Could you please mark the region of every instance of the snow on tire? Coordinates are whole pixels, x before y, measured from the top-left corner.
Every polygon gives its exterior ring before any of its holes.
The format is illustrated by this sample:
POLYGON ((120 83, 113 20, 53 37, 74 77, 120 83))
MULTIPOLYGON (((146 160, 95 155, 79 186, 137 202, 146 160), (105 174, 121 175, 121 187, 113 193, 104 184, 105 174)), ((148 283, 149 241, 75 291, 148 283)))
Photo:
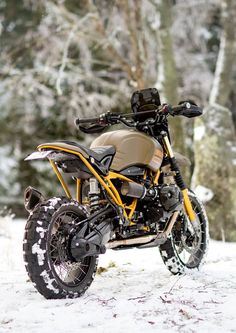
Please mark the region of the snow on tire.
POLYGON ((83 207, 79 205, 76 201, 61 197, 56 197, 48 200, 36 207, 29 217, 26 224, 23 245, 24 259, 26 269, 31 280, 38 291, 47 299, 70 298, 80 297, 85 292, 92 282, 97 268, 97 257, 94 256, 81 259, 81 262, 75 262, 70 255, 68 242, 69 236, 64 233, 64 228, 75 220, 80 221, 86 219, 86 213, 83 207))
MULTIPOLYGON (((168 238, 166 242, 159 247, 160 253, 164 263, 170 272, 175 275, 178 274, 182 274, 190 271, 194 269, 198 269, 204 262, 206 257, 208 246, 209 241, 208 220, 206 215, 205 210, 202 204, 193 192, 189 190, 189 196, 194 210, 196 214, 197 228, 194 232, 187 234, 188 231, 185 230, 185 236, 181 226, 179 232, 176 230, 178 226, 178 222, 175 224, 171 234, 168 238)), ((188 222, 191 230, 191 223, 186 217, 186 215, 183 211, 183 216, 185 216, 186 225, 188 222)), ((184 222, 179 220, 179 225, 184 222)))

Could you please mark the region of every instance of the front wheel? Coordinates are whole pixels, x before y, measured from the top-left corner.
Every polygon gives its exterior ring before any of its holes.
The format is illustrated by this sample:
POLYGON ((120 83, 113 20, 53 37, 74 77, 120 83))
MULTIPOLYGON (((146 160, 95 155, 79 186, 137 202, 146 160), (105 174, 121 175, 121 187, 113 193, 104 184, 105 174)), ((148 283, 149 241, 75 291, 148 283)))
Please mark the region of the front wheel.
POLYGON ((189 219, 184 209, 180 214, 167 241, 159 247, 161 256, 164 263, 172 274, 182 274, 192 269, 198 268, 203 263, 206 256, 209 239, 208 228, 208 222, 204 207, 193 192, 189 190, 188 194, 194 211, 196 216, 196 220, 193 224, 189 219))
POLYGON ((43 203, 35 209, 28 219, 25 230, 23 246, 26 269, 31 280, 38 291, 47 299, 72 298, 81 296, 92 283, 97 267, 97 256, 92 256, 84 258, 79 261, 75 261, 72 256, 70 250, 70 246, 71 238, 69 232, 74 223, 84 220, 86 218, 86 214, 82 207, 75 201, 64 198, 52 198, 43 203))

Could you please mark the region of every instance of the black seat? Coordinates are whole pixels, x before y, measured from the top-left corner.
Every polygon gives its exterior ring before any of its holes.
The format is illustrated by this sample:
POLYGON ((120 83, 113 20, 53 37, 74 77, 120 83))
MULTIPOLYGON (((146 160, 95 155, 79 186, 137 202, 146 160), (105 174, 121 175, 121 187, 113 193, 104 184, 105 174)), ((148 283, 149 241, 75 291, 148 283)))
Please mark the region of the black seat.
MULTIPOLYGON (((114 147, 109 145, 110 146, 101 146, 89 149, 80 144, 79 143, 65 140, 61 141, 57 141, 57 143, 65 143, 65 144, 79 148, 79 151, 80 149, 83 154, 83 152, 86 153, 89 157, 93 157, 96 160, 100 162, 104 157, 108 156, 112 156, 114 155, 116 151, 114 147)), ((74 148, 72 147, 71 147, 72 149, 74 148)))

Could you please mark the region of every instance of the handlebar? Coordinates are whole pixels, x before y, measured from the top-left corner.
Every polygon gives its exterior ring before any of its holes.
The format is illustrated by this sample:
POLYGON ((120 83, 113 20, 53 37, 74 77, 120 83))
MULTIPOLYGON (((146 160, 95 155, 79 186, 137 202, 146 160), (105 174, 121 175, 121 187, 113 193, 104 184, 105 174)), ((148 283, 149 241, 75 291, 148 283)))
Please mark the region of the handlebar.
POLYGON ((77 118, 74 123, 83 131, 87 133, 94 133, 98 131, 102 131, 106 126, 122 123, 129 127, 134 127, 146 125, 154 125, 168 115, 175 116, 181 115, 189 118, 198 116, 202 114, 202 109, 195 104, 188 101, 186 101, 176 106, 172 106, 168 104, 164 104, 157 108, 158 109, 144 111, 136 113, 120 114, 116 114, 109 112, 109 111, 97 117, 91 118, 81 119, 77 118), (149 119, 148 116, 146 120, 141 122, 137 120, 138 117, 144 115, 148 115, 149 112, 151 115, 149 119), (84 127, 80 124, 93 124, 89 127, 84 127), (153 118, 153 114, 156 114, 155 118, 153 118), (127 119, 131 118, 131 120, 127 119))

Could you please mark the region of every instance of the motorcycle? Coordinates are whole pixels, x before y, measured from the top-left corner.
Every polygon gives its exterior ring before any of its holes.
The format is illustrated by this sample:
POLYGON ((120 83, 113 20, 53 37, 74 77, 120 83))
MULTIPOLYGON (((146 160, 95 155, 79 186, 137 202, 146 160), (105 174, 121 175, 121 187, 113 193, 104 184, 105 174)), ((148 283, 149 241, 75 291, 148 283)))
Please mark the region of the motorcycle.
POLYGON ((108 111, 96 118, 84 119, 76 119, 75 123, 83 133, 100 133, 111 125, 122 124, 129 128, 105 132, 97 137, 88 149, 77 142, 61 141, 40 144, 35 152, 29 155, 25 160, 48 159, 66 195, 47 199, 36 189, 28 187, 25 192, 25 207, 30 214, 25 227, 23 247, 25 266, 31 280, 38 291, 47 299, 74 298, 81 296, 91 284, 95 276, 99 255, 105 253, 107 249, 120 250, 134 248, 143 249, 151 247, 159 247, 160 254, 168 270, 173 274, 180 274, 199 268, 205 259, 208 241, 208 221, 203 205, 192 191, 187 188, 180 171, 180 165, 186 163, 187 159, 172 150, 168 126, 168 116, 196 117, 202 114, 201 108, 191 101, 184 101, 176 106, 161 104, 158 92, 154 87, 134 92, 131 99, 132 112, 127 114, 115 114, 108 111), (75 194, 73 199, 70 187, 65 180, 64 173, 75 181, 75 194))

